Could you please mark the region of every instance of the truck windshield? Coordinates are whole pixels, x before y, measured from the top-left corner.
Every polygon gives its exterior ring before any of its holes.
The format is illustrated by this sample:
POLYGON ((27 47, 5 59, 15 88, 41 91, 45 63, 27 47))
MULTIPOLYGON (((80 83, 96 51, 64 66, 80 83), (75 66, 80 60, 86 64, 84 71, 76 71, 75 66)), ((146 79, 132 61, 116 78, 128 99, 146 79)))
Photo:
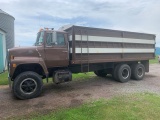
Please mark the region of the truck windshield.
POLYGON ((44 31, 40 32, 37 34, 37 38, 36 41, 35 46, 39 46, 43 45, 43 40, 44 32, 42 32, 44 31))

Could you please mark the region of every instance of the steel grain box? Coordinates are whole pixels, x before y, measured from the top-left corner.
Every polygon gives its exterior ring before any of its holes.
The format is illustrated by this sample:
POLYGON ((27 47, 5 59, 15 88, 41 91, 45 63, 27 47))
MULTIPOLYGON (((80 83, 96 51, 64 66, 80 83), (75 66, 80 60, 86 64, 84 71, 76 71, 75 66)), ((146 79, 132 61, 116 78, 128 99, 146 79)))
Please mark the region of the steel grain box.
POLYGON ((72 64, 93 63, 113 62, 132 61, 138 61, 145 60, 154 59, 155 55, 155 35, 152 34, 140 33, 123 31, 95 28, 76 26, 72 26, 64 30, 69 33, 69 40, 70 62, 72 64))

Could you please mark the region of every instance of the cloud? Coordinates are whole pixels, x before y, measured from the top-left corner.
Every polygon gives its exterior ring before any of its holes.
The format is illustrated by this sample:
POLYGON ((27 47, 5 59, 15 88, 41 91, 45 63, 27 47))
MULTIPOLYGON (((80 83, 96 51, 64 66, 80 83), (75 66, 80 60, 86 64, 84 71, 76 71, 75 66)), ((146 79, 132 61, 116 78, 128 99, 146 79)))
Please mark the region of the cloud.
POLYGON ((63 25, 69 24, 73 24, 87 26, 104 28, 111 29, 116 29, 130 31, 149 33, 156 34, 157 36, 157 46, 160 46, 160 23, 159 25, 160 17, 160 6, 159 8, 160 1, 154 0, 147 1, 145 0, 113 0, 85 0, 87 1, 81 0, 66 0, 68 1, 60 0, 48 0, 44 1, 34 0, 35 1, 29 0, 7 0, 3 1, 0 1, 1 9, 7 12, 15 17, 15 33, 16 45, 31 45, 35 42, 37 32, 40 28, 45 27, 53 27, 57 29, 63 25))

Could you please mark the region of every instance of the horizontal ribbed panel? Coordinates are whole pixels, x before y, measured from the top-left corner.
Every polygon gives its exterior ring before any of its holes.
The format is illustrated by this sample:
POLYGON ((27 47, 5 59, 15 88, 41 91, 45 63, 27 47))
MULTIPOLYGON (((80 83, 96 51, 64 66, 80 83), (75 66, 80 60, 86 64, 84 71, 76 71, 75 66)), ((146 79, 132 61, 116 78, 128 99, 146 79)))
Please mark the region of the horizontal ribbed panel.
MULTIPOLYGON (((82 48, 84 49, 79 48, 75 48, 75 53, 154 53, 154 49, 137 49, 123 48, 82 48)), ((70 52, 72 53, 72 48, 70 48, 70 52)))
POLYGON ((14 18, 11 16, 7 14, 4 14, 0 13, 0 27, 2 30, 6 32, 6 49, 9 49, 14 47, 14 18))

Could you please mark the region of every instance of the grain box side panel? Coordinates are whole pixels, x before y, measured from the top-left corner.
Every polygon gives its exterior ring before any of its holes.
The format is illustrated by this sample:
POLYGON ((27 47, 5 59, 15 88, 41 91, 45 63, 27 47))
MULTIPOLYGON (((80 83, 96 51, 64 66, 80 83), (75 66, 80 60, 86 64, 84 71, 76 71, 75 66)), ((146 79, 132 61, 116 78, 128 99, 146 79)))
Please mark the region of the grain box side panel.
POLYGON ((74 63, 77 64, 89 62, 90 63, 113 62, 120 61, 147 60, 152 59, 154 58, 155 48, 155 35, 140 33, 131 32, 119 31, 103 29, 92 28, 80 27, 74 26, 74 32, 73 36, 71 35, 72 40, 68 41, 70 42, 70 48, 71 54, 74 53, 74 63))

